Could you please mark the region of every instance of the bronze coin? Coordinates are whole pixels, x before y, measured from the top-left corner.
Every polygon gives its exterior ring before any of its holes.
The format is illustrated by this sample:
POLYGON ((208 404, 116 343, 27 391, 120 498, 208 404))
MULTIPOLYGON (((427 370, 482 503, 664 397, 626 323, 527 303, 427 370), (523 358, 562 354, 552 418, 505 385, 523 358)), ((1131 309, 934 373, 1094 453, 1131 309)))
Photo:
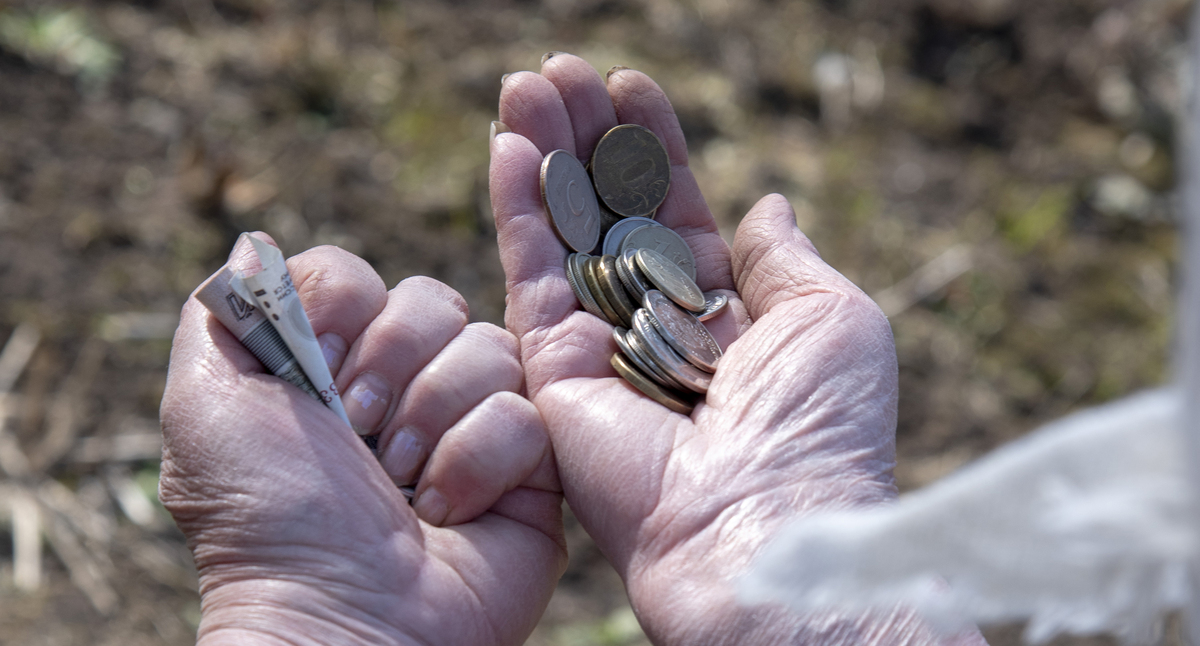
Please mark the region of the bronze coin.
POLYGON ((615 353, 610 360, 611 365, 624 379, 640 391, 658 403, 675 412, 690 416, 694 406, 678 396, 663 389, 629 363, 621 353, 615 353))
POLYGON ((615 326, 624 324, 621 318, 605 296, 601 288, 598 267, 600 263, 600 257, 590 256, 582 265, 584 282, 593 298, 605 316, 601 317, 605 319, 610 323, 615 326))
POLYGON ((603 294, 620 318, 623 325, 627 326, 631 324, 634 313, 639 306, 629 297, 617 274, 615 257, 607 255, 600 257, 600 263, 597 267, 597 276, 599 280, 599 286, 603 294))
POLYGON ((658 138, 652 131, 639 125, 625 124, 613 128, 597 143, 590 165, 596 192, 602 202, 619 215, 627 217, 651 215, 664 200, 670 185, 671 168, 667 152, 658 138))
POLYGON ((587 172, 579 161, 566 150, 555 150, 545 156, 541 168, 540 180, 542 196, 550 217, 550 222, 554 231, 567 247, 578 252, 589 252, 596 247, 600 236, 601 219, 598 202, 587 172))

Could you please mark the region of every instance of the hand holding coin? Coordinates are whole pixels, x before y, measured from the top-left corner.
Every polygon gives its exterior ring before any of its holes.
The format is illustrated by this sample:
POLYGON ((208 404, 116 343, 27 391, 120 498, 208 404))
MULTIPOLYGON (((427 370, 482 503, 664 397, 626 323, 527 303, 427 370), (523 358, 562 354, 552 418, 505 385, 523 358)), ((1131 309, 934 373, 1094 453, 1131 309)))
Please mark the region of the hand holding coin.
MULTIPOLYGON (((506 128, 492 140, 490 186, 502 261, 508 279, 507 327, 519 337, 528 393, 549 426, 567 502, 623 578, 640 621, 654 643, 870 643, 875 634, 935 643, 921 624, 902 612, 888 618, 840 617, 800 618, 776 608, 742 608, 734 598, 735 583, 770 535, 795 517, 825 509, 875 504, 895 497, 892 475, 896 405, 896 358, 888 322, 868 296, 822 261, 810 241, 797 229, 790 205, 779 195, 764 196, 742 219, 731 248, 722 238, 688 165, 687 145, 670 103, 656 83, 640 72, 616 67, 604 78, 579 57, 559 53, 546 58, 540 71, 509 74, 502 87, 499 115, 506 128), (600 261, 568 253, 547 219, 538 180, 544 156, 559 149, 581 161, 590 160, 603 136, 622 123, 645 127, 663 144, 670 167, 670 185, 652 219, 684 241, 694 261, 693 280, 704 302, 683 281, 671 299, 629 271, 650 266, 618 263, 624 252, 600 242, 600 261), (670 328, 633 316, 608 296, 607 257, 636 304, 669 307, 670 328), (708 394, 694 406, 671 407, 652 397, 635 381, 652 379, 708 394), (705 317, 715 348, 683 316, 705 317), (693 353, 678 365, 680 347, 693 353), (712 315, 722 298, 728 305, 712 315)), ((649 166, 633 164, 630 179, 643 178, 649 166)), ((617 222, 653 238, 663 233, 617 222)), ((976 634, 959 643, 981 643, 976 634)))
MULTIPOLYGON (((165 444, 159 495, 193 548, 204 605, 198 642, 362 643, 519 644, 529 635, 545 607, 566 560, 561 523, 561 493, 546 432, 536 409, 521 394, 523 379, 514 336, 489 324, 469 324, 465 303, 455 291, 429 278, 409 278, 390 290, 364 261, 333 247, 318 247, 290 259, 286 266, 343 400, 350 425, 300 388, 273 375, 194 297, 186 305, 175 340, 161 414, 165 444), (410 506, 395 485, 418 482, 414 506, 410 506), (378 437, 379 459, 371 454, 358 435, 378 437)), ((253 273, 257 259, 245 240, 231 254, 229 269, 253 273)))

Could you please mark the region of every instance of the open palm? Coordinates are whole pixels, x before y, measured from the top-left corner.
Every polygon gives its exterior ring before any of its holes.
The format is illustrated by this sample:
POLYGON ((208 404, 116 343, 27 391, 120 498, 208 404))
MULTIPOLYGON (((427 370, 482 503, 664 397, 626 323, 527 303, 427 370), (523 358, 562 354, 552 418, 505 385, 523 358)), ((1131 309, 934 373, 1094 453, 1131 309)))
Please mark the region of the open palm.
POLYGON ((801 231, 786 200, 776 195, 763 198, 743 219, 731 249, 721 237, 688 166, 685 140, 667 97, 647 75, 617 67, 603 80, 583 59, 558 53, 545 61, 540 74, 521 72, 505 78, 499 118, 512 131, 493 138, 490 186, 508 292, 506 324, 519 338, 529 394, 549 427, 567 500, 571 508, 624 579, 635 610, 649 635, 659 643, 892 643, 927 634, 902 611, 890 617, 796 618, 777 608, 742 609, 734 601, 734 584, 758 551, 783 523, 816 510, 873 504, 892 498, 897 369, 890 328, 879 308, 855 286, 823 262, 801 231), (689 417, 669 411, 621 380, 609 365, 615 348, 609 324, 581 310, 562 270, 566 253, 546 222, 539 192, 539 165, 545 153, 563 148, 586 162, 600 136, 619 123, 641 124, 655 132, 666 147, 672 166, 671 188, 655 219, 682 235, 695 254, 699 286, 704 290, 727 290, 732 306, 707 324, 725 351, 706 398, 689 417))

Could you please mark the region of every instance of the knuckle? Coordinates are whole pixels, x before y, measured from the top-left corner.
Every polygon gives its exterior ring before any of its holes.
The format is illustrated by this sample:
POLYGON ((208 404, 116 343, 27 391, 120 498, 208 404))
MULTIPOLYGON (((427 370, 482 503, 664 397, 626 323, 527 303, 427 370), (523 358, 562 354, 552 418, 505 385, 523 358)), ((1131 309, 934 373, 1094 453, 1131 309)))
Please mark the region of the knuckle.
POLYGON ((464 336, 475 340, 484 346, 483 350, 493 357, 500 359, 496 362, 498 370, 521 372, 520 358, 520 342, 511 332, 489 323, 471 323, 464 330, 464 336))
POLYGON ((465 325, 469 310, 466 300, 455 290, 449 286, 435 279, 425 276, 414 276, 402 280, 393 291, 398 294, 402 294, 407 297, 419 300, 427 300, 443 305, 452 311, 456 311, 465 325))

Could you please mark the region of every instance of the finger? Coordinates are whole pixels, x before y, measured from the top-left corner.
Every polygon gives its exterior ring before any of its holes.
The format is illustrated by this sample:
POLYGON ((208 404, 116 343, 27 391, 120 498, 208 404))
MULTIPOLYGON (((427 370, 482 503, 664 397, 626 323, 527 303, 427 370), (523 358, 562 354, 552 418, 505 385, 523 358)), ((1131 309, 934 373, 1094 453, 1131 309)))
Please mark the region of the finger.
POLYGON ((533 483, 534 487, 546 490, 556 486, 548 436, 538 411, 528 400, 514 393, 496 393, 483 401, 442 437, 431 457, 414 501, 414 510, 421 519, 438 526, 454 525, 472 520, 491 507, 507 492, 528 481, 538 470, 541 482, 533 483))
MULTIPOLYGON (((890 491, 897 394, 896 357, 890 325, 878 306, 852 283, 821 260, 812 244, 797 228, 792 208, 781 195, 769 195, 760 200, 744 218, 734 239, 733 266, 741 297, 755 325, 734 343, 729 356, 736 356, 738 370, 717 371, 707 396, 708 412, 755 427, 769 428, 778 445, 810 447, 794 455, 812 456, 823 452, 814 443, 826 442, 858 467, 845 473, 867 474, 863 481, 890 491), (761 418, 764 411, 785 411, 781 417, 761 418), (761 393, 758 401, 738 395, 749 392, 761 393), (830 388, 833 383, 853 383, 853 388, 830 388), (820 429, 839 429, 831 435, 813 432, 820 429), (773 403, 767 410, 759 404, 765 398, 773 403)), ((761 433, 755 441, 766 441, 767 436, 761 433)))
POLYGON ((642 125, 655 133, 663 143, 671 163, 671 186, 654 219, 678 232, 688 244, 696 258, 697 283, 703 290, 732 289, 733 283, 729 268, 729 247, 720 237, 717 226, 689 167, 686 141, 673 108, 660 87, 648 76, 635 70, 622 69, 611 73, 606 84, 620 122, 642 125))
POLYGON ((366 261, 342 249, 332 246, 321 246, 308 250, 287 260, 288 268, 332 374, 337 375, 349 349, 349 341, 357 338, 367 326, 383 309, 387 301, 387 290, 382 280, 366 261))
POLYGON ((520 336, 530 329, 557 324, 577 309, 563 266, 567 253, 546 222, 538 180, 542 154, 528 139, 516 134, 500 134, 492 141, 489 180, 489 188, 497 231, 501 260, 506 276, 509 305, 506 309, 506 326, 520 336))
POLYGON ((853 301, 864 301, 864 305, 873 305, 861 290, 822 260, 812 244, 796 225, 794 212, 785 197, 775 194, 762 198, 745 216, 736 233, 732 258, 732 268, 739 293, 753 319, 757 321, 780 303, 819 293, 829 293, 843 296, 853 301))
POLYGON ((709 441, 705 439, 689 445, 696 432, 688 416, 670 411, 647 397, 623 379, 615 376, 604 379, 560 381, 547 385, 534 401, 552 435, 554 452, 565 495, 575 513, 591 529, 598 529, 615 549, 609 556, 619 568, 621 560, 639 539, 639 523, 651 513, 663 495, 662 481, 672 452, 685 445, 695 448, 709 441))
POLYGON ((567 253, 554 235, 544 217, 541 197, 536 178, 541 159, 539 151, 524 137, 510 133, 498 135, 492 143, 490 189, 502 264, 506 273, 508 298, 505 315, 506 327, 519 337, 529 392, 533 395, 550 379, 578 376, 614 376, 608 358, 612 353, 611 326, 581 310, 567 280, 563 264, 567 253), (570 373, 543 369, 548 360, 573 367, 570 373), (541 351, 552 346, 557 350, 549 356, 542 355, 541 351))
POLYGON ((380 430, 398 404, 401 395, 420 370, 428 364, 467 324, 468 316, 466 303, 458 293, 438 281, 423 277, 414 277, 403 281, 388 293, 386 306, 366 327, 353 343, 346 359, 335 380, 340 391, 346 394, 343 400, 352 425, 362 434, 371 434, 380 430))
MULTIPOLYGON (((252 473, 283 488, 309 486, 327 480, 338 472, 359 473, 366 451, 354 435, 329 432, 343 425, 333 412, 295 387, 262 372, 255 358, 194 297, 185 305, 175 338, 161 410, 165 462, 161 496, 182 527, 228 511, 229 498, 220 496, 252 473)), ((376 500, 381 505, 394 505, 394 489, 381 473, 377 478, 365 477, 355 481, 371 490, 370 496, 358 496, 355 500, 376 500)), ((240 512, 251 516, 261 525, 278 510, 277 501, 257 496, 240 503, 240 512)))
POLYGON ((427 458, 450 428, 492 394, 499 392, 520 392, 523 381, 523 373, 518 357, 518 344, 512 334, 493 325, 478 323, 468 326, 443 349, 412 379, 380 436, 380 463, 396 483, 406 485, 416 481, 427 458))
POLYGON ((615 110, 604 81, 592 66, 581 58, 567 53, 552 53, 551 57, 544 60, 540 73, 555 86, 565 105, 574 134, 576 157, 586 164, 591 157, 595 145, 607 131, 618 124, 615 110))
POLYGON ((562 266, 568 254, 546 223, 538 179, 542 156, 529 140, 515 134, 500 134, 492 141, 489 186, 502 264, 505 271, 509 298, 521 303, 529 300, 530 307, 506 308, 506 326, 520 336, 528 329, 557 324, 577 308, 562 266), (535 291, 523 293, 527 288, 535 291))
POLYGON ((571 128, 571 121, 562 98, 553 84, 541 75, 530 72, 517 72, 507 76, 503 81, 499 106, 499 117, 512 131, 529 139, 537 148, 543 157, 554 150, 563 149, 575 155, 575 138, 571 128))
MULTIPOLYGON (((505 495, 497 505, 512 513, 487 513, 474 521, 445 528, 422 527, 431 562, 447 564, 471 591, 480 591, 477 609, 485 615, 489 625, 501 627, 488 641, 503 644, 522 644, 534 629, 567 565, 567 550, 562 528, 562 494, 519 488, 505 495)), ((479 641, 434 639, 436 643, 475 643, 479 641)))

